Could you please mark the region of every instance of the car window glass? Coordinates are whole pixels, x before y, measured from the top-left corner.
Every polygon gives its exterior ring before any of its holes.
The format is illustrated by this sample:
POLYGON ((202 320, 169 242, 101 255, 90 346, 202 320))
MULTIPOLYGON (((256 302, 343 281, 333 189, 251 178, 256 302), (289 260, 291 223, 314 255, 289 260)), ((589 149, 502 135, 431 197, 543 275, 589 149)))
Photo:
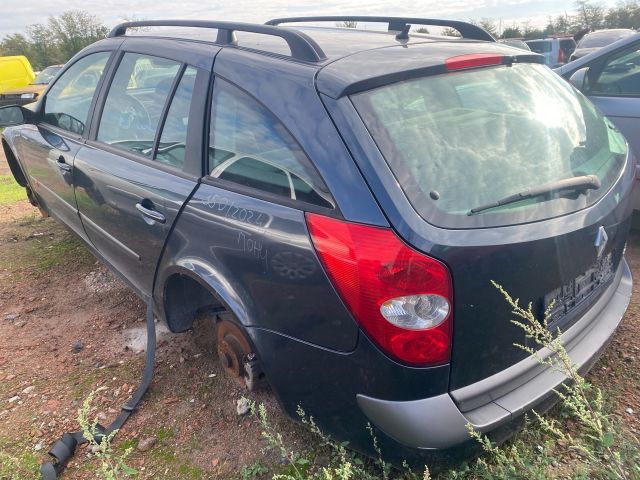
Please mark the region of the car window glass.
POLYGON ((531 50, 536 53, 544 53, 551 52, 552 50, 552 45, 550 41, 528 41, 527 43, 531 50))
POLYGON ((118 148, 151 157, 156 133, 163 110, 181 63, 161 58, 131 53, 126 53, 122 58, 109 89, 100 121, 97 139, 118 148))
POLYGON ((185 71, 182 77, 174 95, 165 120, 156 155, 156 160, 160 162, 180 169, 183 167, 186 148, 187 132, 190 108, 197 71, 194 67, 188 67, 185 71))
POLYGON ((85 129, 91 104, 94 94, 111 52, 100 52, 91 54, 79 60, 66 70, 50 89, 45 99, 44 112, 44 118, 45 122, 81 136, 85 129))
POLYGON ((626 160, 626 146, 623 138, 589 101, 544 65, 524 64, 502 66, 430 76, 395 83, 353 95, 351 99, 412 205, 429 222, 444 228, 476 228, 523 223, 559 216, 585 208, 597 202, 617 180, 626 160), (500 204, 501 198, 518 198, 518 193, 543 185, 582 175, 597 175, 602 187, 573 196, 541 196, 500 204), (472 210, 491 204, 496 206, 476 214, 472 210))
POLYGON ((334 206, 328 190, 304 153, 285 128, 266 108, 237 88, 219 79, 214 86, 212 117, 210 137, 209 162, 211 176, 294 200, 299 200, 329 208, 334 206))
POLYGON ((640 46, 635 47, 620 52, 608 59, 603 69, 598 78, 591 86, 588 93, 596 95, 619 96, 640 96, 640 46))

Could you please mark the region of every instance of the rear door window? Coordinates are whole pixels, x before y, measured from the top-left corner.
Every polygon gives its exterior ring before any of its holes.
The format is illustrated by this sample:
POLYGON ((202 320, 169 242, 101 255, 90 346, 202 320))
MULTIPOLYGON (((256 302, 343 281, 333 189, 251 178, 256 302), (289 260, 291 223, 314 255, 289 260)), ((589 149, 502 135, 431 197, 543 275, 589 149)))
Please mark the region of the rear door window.
POLYGON ((187 67, 183 74, 173 97, 165 120, 157 149, 155 159, 159 162, 180 169, 184 166, 189 118, 197 71, 194 67, 187 67))
POLYGON ((171 60, 133 53, 125 53, 121 60, 108 91, 100 121, 97 140, 111 145, 117 148, 150 157, 153 152, 154 141, 163 110, 182 64, 171 60))
POLYGON ((252 189, 257 194, 265 194, 290 200, 303 202, 327 208, 334 208, 334 203, 324 183, 310 161, 290 134, 278 119, 262 105, 238 88, 218 78, 214 87, 209 152, 209 168, 211 177, 252 189))

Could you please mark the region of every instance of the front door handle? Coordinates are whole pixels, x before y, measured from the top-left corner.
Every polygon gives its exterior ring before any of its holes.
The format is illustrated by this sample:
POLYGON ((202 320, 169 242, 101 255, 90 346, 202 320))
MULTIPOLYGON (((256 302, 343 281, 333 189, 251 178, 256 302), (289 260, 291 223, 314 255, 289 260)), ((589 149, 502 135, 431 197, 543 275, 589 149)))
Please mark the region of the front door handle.
POLYGON ((72 170, 72 166, 66 163, 64 156, 60 155, 62 156, 59 156, 56 162, 57 166, 62 170, 66 172, 70 172, 72 170))
POLYGON ((162 224, 166 222, 166 217, 161 213, 154 209, 145 207, 142 203, 136 203, 136 209, 143 215, 149 219, 162 224))

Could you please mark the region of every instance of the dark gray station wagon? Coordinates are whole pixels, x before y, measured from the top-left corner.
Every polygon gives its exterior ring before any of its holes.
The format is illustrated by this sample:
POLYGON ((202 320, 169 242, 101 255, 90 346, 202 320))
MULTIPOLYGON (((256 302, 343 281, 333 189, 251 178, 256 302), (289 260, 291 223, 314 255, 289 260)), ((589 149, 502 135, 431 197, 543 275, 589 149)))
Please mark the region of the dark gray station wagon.
POLYGON ((198 21, 136 22, 117 26, 108 37, 73 57, 35 106, 2 108, 3 146, 16 180, 27 189, 31 202, 66 225, 143 298, 152 298, 156 313, 175 333, 189 329, 197 312, 214 308, 228 311, 218 325, 219 356, 227 369, 250 386, 268 382, 289 414, 300 404, 328 433, 367 453, 373 449, 365 424, 373 424, 387 458, 440 465, 468 456, 473 445, 465 424, 502 439, 519 425, 525 412, 550 405, 552 390, 566 379, 513 346, 526 341, 521 330, 510 323, 510 308, 489 281, 495 280, 516 297, 531 301, 539 315, 554 301, 549 328, 562 330, 562 342, 584 371, 592 365, 618 326, 631 296, 631 276, 624 255, 637 167, 622 135, 583 95, 543 65, 542 56, 496 43, 487 32, 466 23, 441 20, 360 17, 275 19, 267 25, 198 21), (276 25, 318 20, 384 22, 388 32, 276 25), (412 23, 456 27, 463 38, 408 34, 412 23), (139 26, 180 27, 179 31, 126 31, 139 26))

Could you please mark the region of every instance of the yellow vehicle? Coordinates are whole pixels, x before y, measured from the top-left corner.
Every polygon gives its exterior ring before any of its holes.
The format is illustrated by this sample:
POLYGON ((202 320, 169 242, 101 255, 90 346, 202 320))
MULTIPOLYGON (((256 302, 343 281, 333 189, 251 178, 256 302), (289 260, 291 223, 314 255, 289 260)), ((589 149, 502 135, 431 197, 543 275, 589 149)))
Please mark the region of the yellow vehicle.
POLYGON ((63 65, 53 65, 47 67, 36 75, 35 79, 30 84, 16 88, 5 90, 0 93, 0 106, 9 105, 22 105, 33 102, 44 92, 50 82, 54 79, 57 74, 63 67, 63 65))
POLYGON ((0 93, 10 89, 24 86, 29 84, 34 80, 35 75, 29 62, 25 56, 7 56, 3 57, 0 57, 0 93))

